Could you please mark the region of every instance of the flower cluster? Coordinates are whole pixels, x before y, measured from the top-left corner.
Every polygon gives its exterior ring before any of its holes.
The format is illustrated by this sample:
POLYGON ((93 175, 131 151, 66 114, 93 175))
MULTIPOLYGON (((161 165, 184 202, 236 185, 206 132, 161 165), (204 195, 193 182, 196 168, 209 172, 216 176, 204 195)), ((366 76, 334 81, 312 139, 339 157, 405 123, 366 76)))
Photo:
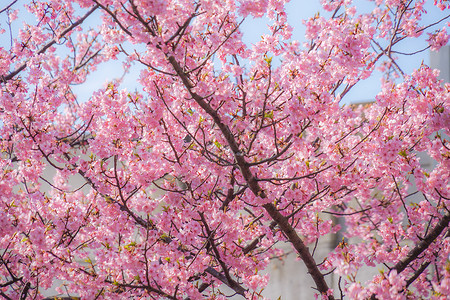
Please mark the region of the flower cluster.
MULTIPOLYGON (((327 273, 339 276, 340 290, 352 299, 405 299, 409 296, 442 298, 449 294, 450 216, 449 212, 450 144, 450 85, 438 81, 438 72, 424 65, 408 75, 398 65, 399 43, 428 34, 431 50, 437 50, 448 43, 447 27, 434 31, 445 19, 425 25, 425 1, 376 0, 364 11, 351 1, 321 1, 325 11, 305 21, 307 44, 291 40, 293 28, 288 22, 287 1, 207 0, 75 0, 35 0, 20 8, 13 0, 7 13, 13 29, 22 18, 26 20, 9 46, 0 46, 0 296, 9 299, 40 299, 53 287, 61 294, 89 299, 224 299, 235 294, 250 299, 263 298, 270 274, 263 273, 271 260, 284 255, 277 245, 282 241, 290 244, 315 282, 318 298, 333 299, 339 292, 327 283, 327 273), (387 75, 373 104, 362 106, 342 106, 342 101, 353 87, 372 75, 377 67, 387 75), (245 45, 240 27, 244 19, 267 16, 269 32, 253 45, 245 45), (319 263, 314 252, 319 241, 337 235, 343 240, 319 263), (428 168, 421 164, 422 153, 432 158, 435 166, 428 168), (115 70, 114 79, 104 80, 103 66, 115 70), (368 270, 373 276, 361 283, 359 277, 368 270)), ((447 10, 446 0, 434 5, 447 10)))

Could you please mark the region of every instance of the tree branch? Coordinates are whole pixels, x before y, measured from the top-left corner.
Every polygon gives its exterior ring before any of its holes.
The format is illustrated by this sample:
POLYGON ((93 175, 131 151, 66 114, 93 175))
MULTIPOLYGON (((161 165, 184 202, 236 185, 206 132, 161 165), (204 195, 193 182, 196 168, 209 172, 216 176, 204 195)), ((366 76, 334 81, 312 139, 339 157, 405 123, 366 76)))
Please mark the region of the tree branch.
MULTIPOLYGON (((59 38, 63 37, 68 33, 78 26, 83 23, 85 19, 93 13, 93 12, 100 6, 96 5, 83 16, 62 32, 59 37, 56 37, 37 51, 36 55, 43 54, 49 48, 53 45, 58 42, 59 38)), ((18 68, 2 78, 4 82, 5 82, 11 79, 19 73, 26 68, 28 62, 26 62, 21 65, 18 68)))
MULTIPOLYGON (((227 125, 223 123, 216 110, 213 109, 204 98, 196 93, 192 90, 194 86, 188 76, 173 56, 168 56, 167 58, 191 96, 202 109, 212 118, 214 122, 219 128, 225 138, 233 153, 237 164, 244 178, 252 192, 263 199, 267 197, 265 192, 259 185, 257 180, 253 175, 248 164, 245 159, 243 154, 240 150, 237 142, 233 134, 227 125)), ((284 216, 278 211, 274 205, 270 203, 265 203, 263 207, 280 227, 294 247, 304 262, 308 269, 310 274, 315 282, 318 290, 323 296, 328 294, 329 288, 325 280, 323 275, 319 270, 314 259, 310 254, 308 249, 284 216)), ((333 296, 329 294, 328 299, 333 300, 333 296)))
POLYGON ((450 220, 450 214, 448 213, 439 221, 431 232, 408 253, 406 257, 396 264, 393 268, 395 270, 399 273, 406 269, 407 266, 413 261, 418 258, 418 256, 430 246, 437 238, 443 231, 445 229, 449 226, 450 220))
POLYGON ((13 1, 5 7, 4 8, 0 10, 0 14, 12 7, 18 0, 15 0, 13 1))
MULTIPOLYGON (((317 266, 314 259, 310 253, 309 250, 297 234, 294 228, 289 223, 287 218, 282 215, 276 208, 273 204, 269 203, 263 205, 264 208, 278 225, 283 232, 294 247, 299 255, 302 259, 307 267, 308 271, 315 282, 317 288, 322 295, 327 295, 329 288, 324 278, 324 275, 320 271, 317 266)), ((334 299, 333 295, 329 295, 327 299, 334 299)))

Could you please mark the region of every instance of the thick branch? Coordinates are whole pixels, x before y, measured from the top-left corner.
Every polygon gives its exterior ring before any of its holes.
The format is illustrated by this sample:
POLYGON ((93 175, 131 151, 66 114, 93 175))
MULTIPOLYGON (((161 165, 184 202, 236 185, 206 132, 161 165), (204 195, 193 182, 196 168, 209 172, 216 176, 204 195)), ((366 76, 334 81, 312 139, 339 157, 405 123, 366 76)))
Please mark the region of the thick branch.
POLYGON ((406 269, 407 266, 413 261, 418 258, 420 254, 428 248, 437 238, 443 231, 445 229, 449 226, 450 220, 450 214, 446 214, 436 225, 432 231, 415 247, 408 253, 406 257, 396 264, 393 268, 399 273, 406 269))
MULTIPOLYGON (((299 255, 302 259, 307 267, 308 271, 315 282, 317 288, 322 295, 326 295, 329 289, 323 275, 318 268, 316 264, 314 259, 310 253, 309 250, 297 234, 294 228, 289 223, 287 218, 282 215, 276 208, 273 204, 269 203, 262 205, 265 209, 287 237, 294 247, 299 255)), ((334 299, 334 297, 330 295, 327 299, 334 299)))
POLYGON ((213 268, 211 267, 207 267, 205 271, 214 277, 220 280, 221 281, 236 292, 238 294, 244 296, 246 291, 243 287, 236 283, 235 281, 229 282, 225 275, 224 275, 213 268))
MULTIPOLYGON (((168 56, 168 60, 187 89, 191 96, 196 102, 214 121, 224 136, 234 155, 237 164, 244 178, 252 192, 256 195, 262 198, 266 198, 266 195, 259 185, 257 180, 252 173, 249 165, 245 160, 243 153, 240 150, 236 139, 227 125, 223 123, 216 110, 213 109, 204 98, 196 93, 192 90, 194 86, 188 76, 180 65, 173 56, 168 56)), ((314 259, 306 246, 285 217, 281 215, 273 204, 267 203, 262 206, 280 227, 291 243, 293 244, 299 255, 305 263, 314 281, 319 292, 323 295, 327 295, 329 288, 325 280, 323 275, 319 270, 314 259)), ((335 299, 331 294, 327 299, 335 299)))
MULTIPOLYGON (((405 270, 411 262, 415 260, 419 257, 421 253, 427 249, 449 225, 450 221, 450 214, 448 213, 438 222, 431 232, 406 255, 406 257, 396 264, 391 270, 396 270, 398 274, 405 270)), ((406 283, 406 288, 414 282, 419 276, 428 266, 431 262, 424 262, 415 272, 412 277, 409 278, 406 283)), ((376 295, 372 294, 370 298, 372 300, 378 299, 376 295)))
POLYGON ((216 111, 206 102, 204 98, 192 91, 193 85, 187 75, 173 56, 167 58, 180 78, 192 97, 196 102, 206 113, 212 117, 216 125, 217 125, 224 136, 234 155, 236 162, 239 167, 244 178, 248 184, 250 188, 254 194, 265 198, 265 194, 258 184, 256 179, 251 172, 248 164, 244 158, 243 152, 240 151, 238 144, 231 131, 227 125, 223 123, 216 111))
POLYGON ((15 0, 13 1, 4 8, 0 10, 0 14, 4 12, 5 11, 6 11, 14 5, 18 0, 15 0))

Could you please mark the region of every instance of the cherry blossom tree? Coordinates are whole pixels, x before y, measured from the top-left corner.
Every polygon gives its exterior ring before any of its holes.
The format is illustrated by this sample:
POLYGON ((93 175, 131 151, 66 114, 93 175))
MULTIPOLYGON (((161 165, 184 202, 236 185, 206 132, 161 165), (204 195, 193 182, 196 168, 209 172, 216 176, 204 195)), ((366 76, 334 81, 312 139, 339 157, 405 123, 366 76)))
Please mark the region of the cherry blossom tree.
MULTIPOLYGON (((9 1, 1 12, 10 25, 1 27, 0 70, 1 81, 0 108, 1 177, 0 182, 0 295, 6 299, 37 299, 58 280, 65 282, 58 292, 87 299, 221 299, 234 295, 258 300, 269 278, 261 273, 272 258, 282 255, 276 244, 289 243, 314 281, 317 295, 324 299, 445 299, 450 293, 450 194, 449 190, 450 156, 449 132, 450 116, 449 85, 437 80, 438 73, 424 64, 409 75, 397 63, 402 54, 397 45, 418 38, 428 39, 428 49, 437 50, 448 42, 446 17, 423 25, 425 0, 369 0, 372 10, 363 13, 351 0, 321 1, 325 11, 305 21, 307 44, 292 40, 284 0, 45 0, 9 1), (341 103, 350 90, 379 69, 384 75, 379 94, 370 106, 346 106, 341 103), (267 17, 270 32, 253 45, 245 45, 240 26, 245 19, 267 17), (343 240, 320 262, 313 253, 318 241, 331 234, 339 234, 343 240), (124 68, 117 70, 117 79, 105 83, 95 68, 116 59, 124 68), (131 66, 140 66, 138 88, 127 90, 123 83, 131 66), (421 168, 418 152, 428 153, 437 163, 433 170, 421 168), (97 85, 87 98, 76 97, 74 86, 97 85), (376 275, 367 282, 358 282, 357 273, 364 268, 375 269, 376 275), (338 286, 332 286, 327 278, 332 273, 340 277, 338 286)), ((444 12, 450 6, 447 0, 433 1, 444 12)))

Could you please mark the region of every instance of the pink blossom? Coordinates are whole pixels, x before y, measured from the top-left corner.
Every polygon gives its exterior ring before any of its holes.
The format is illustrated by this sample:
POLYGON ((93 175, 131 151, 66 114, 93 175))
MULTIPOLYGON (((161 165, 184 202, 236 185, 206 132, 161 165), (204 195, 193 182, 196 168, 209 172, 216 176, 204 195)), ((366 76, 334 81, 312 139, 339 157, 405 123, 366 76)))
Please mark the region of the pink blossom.
MULTIPOLYGON (((12 46, 0 48, 0 246, 1 251, 0 280, 1 292, 11 299, 38 298, 58 280, 66 283, 57 291, 85 299, 135 299, 139 298, 204 299, 226 299, 225 286, 233 293, 249 299, 262 298, 270 276, 269 263, 286 255, 279 246, 285 242, 298 259, 297 264, 306 264, 318 298, 332 299, 340 294, 324 274, 342 276, 340 289, 351 299, 394 299, 444 297, 449 293, 448 267, 450 240, 447 236, 450 174, 448 130, 450 106, 449 85, 437 80, 438 72, 423 64, 409 74, 401 68, 399 43, 410 43, 425 33, 433 51, 447 43, 446 27, 436 32, 425 24, 425 1, 374 1, 372 10, 351 1, 321 1, 322 11, 304 21, 306 41, 303 45, 292 39, 294 27, 284 0, 136 1, 101 0, 97 1, 36 0, 25 4, 28 14, 17 13, 23 3, 13 3, 15 11, 9 16, 25 22, 14 22, 12 46), (362 105, 343 105, 352 89, 374 75, 375 68, 384 74, 376 102, 362 105), (252 45, 245 44, 241 24, 244 18, 262 18, 269 30, 252 45), (365 283, 360 276, 373 273, 365 283), (424 155, 433 161, 426 166, 424 155)), ((447 8, 446 2, 436 1, 438 7, 447 8)))
POLYGON ((429 34, 429 38, 428 41, 431 47, 431 50, 436 51, 437 51, 442 47, 446 45, 447 45, 449 39, 449 35, 448 35, 445 27, 440 30, 432 34, 429 34))

